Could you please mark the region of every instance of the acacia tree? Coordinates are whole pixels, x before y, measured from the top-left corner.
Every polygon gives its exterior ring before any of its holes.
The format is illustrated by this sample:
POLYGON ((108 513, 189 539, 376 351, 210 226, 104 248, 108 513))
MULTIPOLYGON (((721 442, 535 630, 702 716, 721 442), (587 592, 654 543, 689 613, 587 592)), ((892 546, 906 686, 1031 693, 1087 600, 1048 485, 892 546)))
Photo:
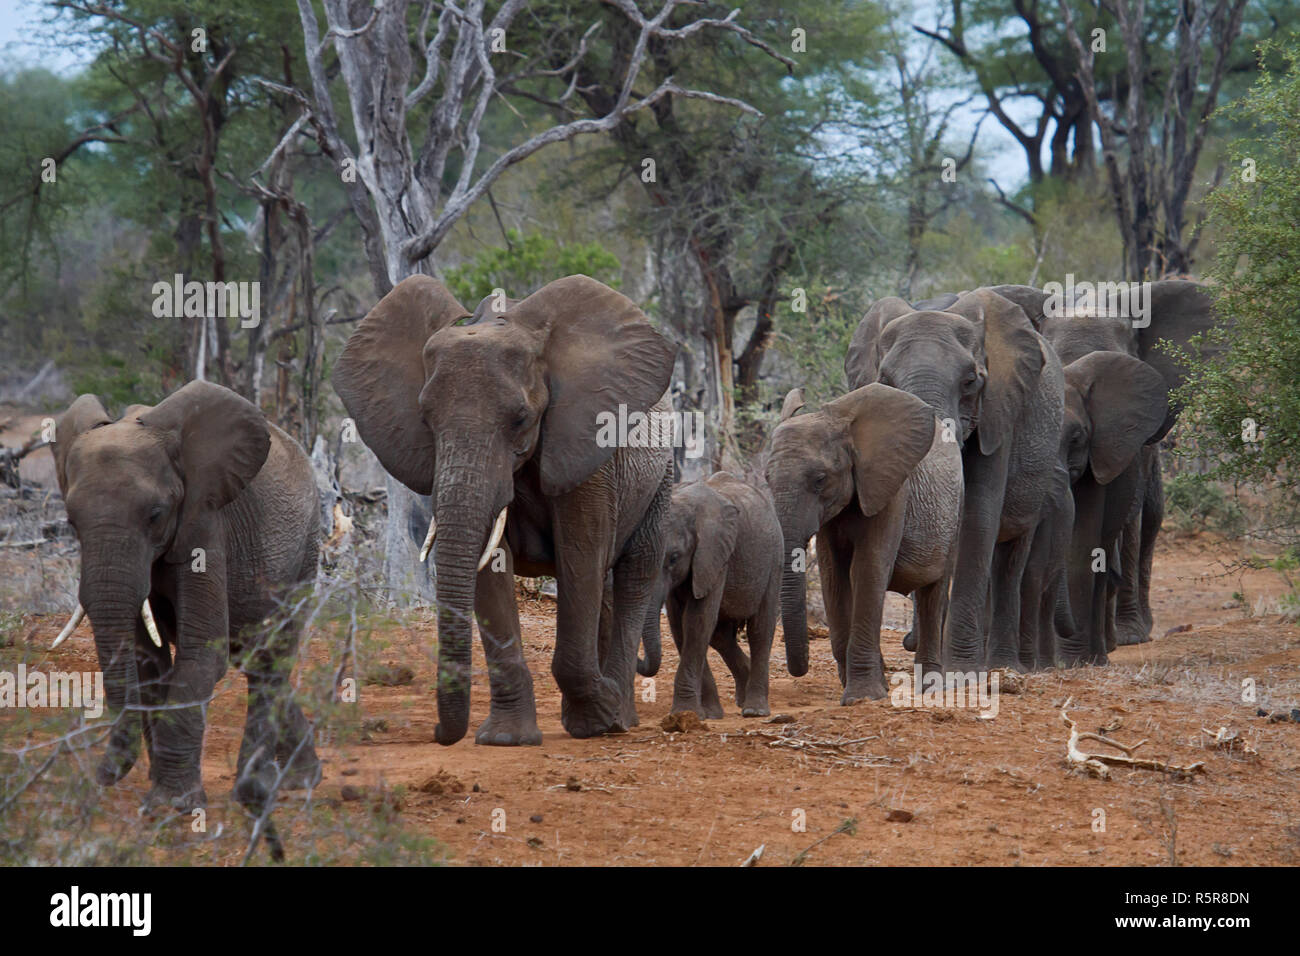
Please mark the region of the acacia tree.
MULTIPOLYGON (((485 0, 468 0, 462 5, 432 0, 323 0, 326 28, 323 36, 312 0, 297 0, 311 91, 300 95, 314 136, 335 166, 364 235, 367 260, 377 296, 408 276, 433 270, 432 255, 454 226, 505 171, 550 144, 613 129, 631 113, 655 107, 669 97, 704 100, 753 113, 758 112, 742 100, 680 85, 669 75, 647 91, 637 86, 651 46, 663 48, 706 31, 729 34, 744 42, 765 46, 737 21, 738 13, 670 22, 676 10, 693 0, 665 0, 657 13, 647 17, 633 0, 606 0, 634 30, 632 45, 606 51, 618 80, 615 94, 600 115, 559 122, 527 136, 488 161, 484 156, 483 124, 493 101, 511 102, 525 86, 535 98, 539 86, 547 89, 546 98, 561 103, 575 96, 577 71, 591 53, 598 22, 581 31, 564 21, 541 42, 512 43, 512 30, 537 30, 539 21, 517 27, 525 0, 503 0, 491 13, 485 0), (353 126, 351 140, 342 130, 331 81, 336 68, 353 126), (326 53, 332 49, 337 60, 327 66, 326 53)), ((415 573, 418 543, 408 529, 427 524, 428 504, 389 476, 385 576, 396 598, 412 591, 428 599, 433 592, 425 574, 415 573)))

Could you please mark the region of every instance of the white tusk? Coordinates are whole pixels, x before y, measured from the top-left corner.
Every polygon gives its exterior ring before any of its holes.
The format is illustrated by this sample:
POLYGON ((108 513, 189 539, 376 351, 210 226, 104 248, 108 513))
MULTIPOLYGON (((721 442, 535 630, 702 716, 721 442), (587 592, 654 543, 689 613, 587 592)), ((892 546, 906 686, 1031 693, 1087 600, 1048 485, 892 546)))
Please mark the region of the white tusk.
POLYGON ((489 560, 493 552, 497 547, 503 534, 507 516, 508 506, 503 507, 496 519, 486 547, 477 565, 477 570, 481 571, 489 560))
POLYGON ((421 563, 425 562, 432 548, 436 533, 436 515, 432 515, 427 534, 419 554, 419 560, 421 563))
POLYGON ((79 603, 74 611, 72 616, 52 644, 50 650, 57 649, 76 629, 85 615, 84 607, 79 603))
POLYGON ((163 644, 156 625, 148 599, 146 598, 143 603, 141 608, 141 612, 146 628, 151 639, 156 646, 161 648, 163 644))

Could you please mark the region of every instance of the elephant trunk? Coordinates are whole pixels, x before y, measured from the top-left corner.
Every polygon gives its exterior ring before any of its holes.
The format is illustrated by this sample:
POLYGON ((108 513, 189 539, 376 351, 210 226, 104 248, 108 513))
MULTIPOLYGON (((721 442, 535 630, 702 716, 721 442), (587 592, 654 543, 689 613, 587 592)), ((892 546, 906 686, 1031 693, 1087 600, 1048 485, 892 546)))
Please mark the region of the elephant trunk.
POLYGON ((786 651, 787 669, 791 675, 797 677, 805 675, 809 668, 809 641, 807 627, 806 600, 806 573, 809 535, 783 525, 784 547, 781 593, 781 609, 786 651))
MULTIPOLYGON (((116 721, 107 752, 98 772, 100 783, 113 784, 130 770, 138 756, 142 729, 141 699, 135 648, 135 641, 141 606, 149 590, 147 574, 132 573, 128 563, 119 560, 103 561, 83 558, 80 598, 92 625, 98 661, 103 677, 106 702, 116 721)), ((96 548, 83 545, 83 555, 94 555, 96 548)))
POLYGON ((661 643, 661 610, 666 599, 668 587, 665 575, 661 575, 661 580, 656 581, 643 628, 642 641, 644 649, 644 657, 637 660, 636 670, 639 675, 648 677, 656 675, 660 667, 662 654, 661 643))

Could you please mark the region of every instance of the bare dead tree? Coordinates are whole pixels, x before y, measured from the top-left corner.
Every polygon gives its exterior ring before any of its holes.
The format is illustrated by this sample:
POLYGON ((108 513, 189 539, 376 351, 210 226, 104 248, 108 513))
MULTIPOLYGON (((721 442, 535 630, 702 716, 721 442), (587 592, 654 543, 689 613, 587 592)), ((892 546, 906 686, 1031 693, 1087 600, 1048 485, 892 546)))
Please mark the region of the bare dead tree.
POLYGON ((1113 8, 1124 48, 1127 95, 1121 122, 1118 97, 1112 115, 1103 110, 1096 92, 1094 48, 1081 39, 1068 1, 1058 0, 1068 36, 1077 58, 1077 72, 1092 118, 1100 131, 1105 172, 1123 244, 1125 277, 1133 281, 1188 272, 1196 236, 1186 236, 1185 208, 1232 47, 1240 33, 1246 0, 1188 0, 1176 6, 1171 67, 1155 116, 1148 101, 1150 65, 1146 52, 1146 0, 1116 0, 1113 8), (1125 162, 1121 163, 1121 136, 1127 146, 1125 162), (1204 63, 1207 43, 1212 62, 1204 63))

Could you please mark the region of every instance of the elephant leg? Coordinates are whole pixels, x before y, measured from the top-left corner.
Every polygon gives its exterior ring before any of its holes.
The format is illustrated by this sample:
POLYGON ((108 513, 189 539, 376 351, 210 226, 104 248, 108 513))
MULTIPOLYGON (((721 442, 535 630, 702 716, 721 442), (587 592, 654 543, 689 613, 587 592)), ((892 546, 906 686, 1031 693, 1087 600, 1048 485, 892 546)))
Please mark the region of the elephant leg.
POLYGON ((614 680, 603 675, 599 665, 598 631, 606 569, 606 556, 590 544, 584 549, 565 540, 561 526, 557 526, 556 544, 557 598, 556 645, 552 663, 552 673, 562 693, 561 718, 563 726, 572 737, 583 739, 621 729, 620 718, 623 690, 614 680))
POLYGON ((853 619, 853 589, 850 579, 851 556, 832 546, 828 535, 818 535, 818 562, 832 653, 836 662, 842 688, 846 682, 846 655, 853 619))
MULTIPOLYGON (((746 635, 749 646, 749 666, 744 685, 743 699, 739 701, 743 717, 762 717, 771 714, 768 699, 770 654, 774 638, 776 622, 780 612, 779 599, 779 589, 773 587, 764 597, 756 614, 746 622, 746 635)), ((739 697, 742 685, 737 677, 737 692, 739 697)))
POLYGON ((1034 540, 1020 583, 1020 615, 1018 643, 1020 667, 1026 672, 1035 670, 1044 665, 1039 660, 1040 637, 1043 597, 1050 587, 1047 571, 1047 539, 1050 533, 1044 522, 1034 532, 1034 540))
POLYGON ((478 620, 478 629, 487 665, 490 689, 490 708, 488 717, 477 729, 474 740, 478 744, 500 746, 540 745, 543 737, 537 725, 533 680, 523 656, 520 626, 514 590, 513 555, 505 548, 505 567, 494 571, 491 561, 477 575, 475 595, 475 613, 478 620))
POLYGON ((917 648, 916 661, 922 668, 922 673, 942 673, 942 630, 948 602, 950 579, 946 574, 941 580, 919 588, 913 595, 915 606, 912 633, 917 635, 916 644, 917 648))
MULTIPOLYGON (((751 670, 751 660, 741 647, 738 635, 739 626, 734 622, 720 622, 712 640, 711 645, 723 659, 734 680, 736 706, 743 707, 747 687, 751 670)), ((745 625, 748 637, 749 626, 745 625)))
MULTIPOLYGON (((879 639, 884 599, 899 541, 894 540, 892 549, 886 541, 881 547, 872 542, 855 549, 851 573, 853 581, 852 608, 852 625, 845 658, 846 679, 840 705, 848 705, 864 699, 881 699, 887 695, 883 658, 880 650, 879 639)), ((901 520, 895 537, 901 539, 901 520)))
POLYGON ((1107 579, 1105 590, 1106 597, 1104 614, 1105 626, 1105 644, 1107 652, 1113 652, 1117 645, 1117 610, 1119 595, 1122 585, 1118 582, 1107 579))
POLYGON ((1163 522, 1165 507, 1160 459, 1158 451, 1153 451, 1152 468, 1147 485, 1142 514, 1138 593, 1140 610, 1145 627, 1146 639, 1150 639, 1154 622, 1150 601, 1150 593, 1153 560, 1157 539, 1163 522))
MULTIPOLYGON (((700 673, 700 716, 707 719, 722 719, 725 715, 717 685, 708 660, 708 655, 706 650, 700 673)), ((710 641, 710 646, 716 647, 729 645, 736 646, 736 626, 733 622, 719 621, 710 641)))
POLYGON ((262 654, 255 654, 245 665, 245 673, 248 684, 248 697, 245 728, 238 756, 234 797, 255 816, 260 816, 269 801, 273 801, 280 787, 280 770, 276 761, 277 732, 275 714, 275 699, 278 692, 272 673, 275 665, 262 654))
POLYGON ((1003 447, 992 457, 979 456, 965 466, 964 507, 944 641, 945 670, 967 673, 981 670, 987 662, 987 640, 990 629, 991 599, 991 568, 999 530, 1004 499, 1009 448, 1003 447))
POLYGON ((711 674, 708 670, 707 651, 718 625, 717 616, 721 598, 720 588, 700 599, 690 598, 683 603, 681 619, 681 654, 674 681, 672 712, 692 711, 703 716, 708 716, 707 703, 714 703, 713 720, 720 716, 721 706, 711 674), (711 702, 701 699, 711 691, 713 698, 711 702))
POLYGON ((1020 669, 1021 583, 1032 546, 1032 534, 1026 534, 998 545, 994 563, 993 586, 993 617, 990 632, 988 652, 988 667, 1020 669))
POLYGON ((1135 644, 1147 639, 1148 629, 1142 619, 1141 604, 1139 595, 1140 581, 1140 559, 1143 515, 1139 504, 1124 526, 1120 539, 1120 571, 1122 578, 1116 589, 1116 597, 1114 623, 1116 644, 1135 644))

